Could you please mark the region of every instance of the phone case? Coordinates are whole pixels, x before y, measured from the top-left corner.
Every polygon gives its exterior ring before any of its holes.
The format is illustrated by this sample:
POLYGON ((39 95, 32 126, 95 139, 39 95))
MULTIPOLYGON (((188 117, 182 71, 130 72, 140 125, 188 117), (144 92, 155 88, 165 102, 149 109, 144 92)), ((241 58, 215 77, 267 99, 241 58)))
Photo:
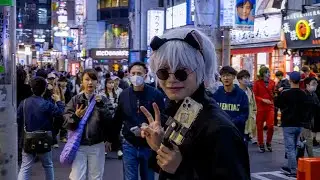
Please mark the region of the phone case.
MULTIPOLYGON (((199 103, 189 97, 185 98, 174 117, 174 119, 178 121, 183 127, 189 129, 192 125, 198 116, 200 112, 203 108, 202 104, 199 103)), ((171 135, 170 136, 170 140, 172 140, 175 144, 180 145, 181 145, 184 139, 184 137, 181 133, 181 128, 180 131, 173 131, 171 135)))

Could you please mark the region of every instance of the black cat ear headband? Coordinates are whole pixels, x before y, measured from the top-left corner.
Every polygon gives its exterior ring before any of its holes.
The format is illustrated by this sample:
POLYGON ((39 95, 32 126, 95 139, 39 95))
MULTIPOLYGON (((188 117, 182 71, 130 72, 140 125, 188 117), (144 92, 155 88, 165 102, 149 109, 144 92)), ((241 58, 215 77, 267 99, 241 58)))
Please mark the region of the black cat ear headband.
POLYGON ((194 30, 193 30, 187 34, 185 38, 182 39, 178 38, 174 38, 168 39, 164 38, 160 38, 157 36, 155 36, 152 40, 150 44, 150 46, 154 52, 155 51, 158 50, 161 46, 167 42, 172 41, 181 41, 185 42, 200 52, 203 57, 203 51, 199 41, 198 41, 194 30))

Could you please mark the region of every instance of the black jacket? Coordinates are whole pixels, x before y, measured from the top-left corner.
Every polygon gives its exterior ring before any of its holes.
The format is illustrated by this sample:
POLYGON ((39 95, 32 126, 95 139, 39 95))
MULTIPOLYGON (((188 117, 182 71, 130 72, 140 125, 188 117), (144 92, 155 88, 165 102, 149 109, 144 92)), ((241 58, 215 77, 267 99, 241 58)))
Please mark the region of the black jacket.
MULTIPOLYGON (((81 145, 92 145, 107 141, 110 141, 111 128, 112 122, 112 115, 109 110, 108 106, 108 102, 107 98, 102 96, 102 101, 96 104, 92 113, 87 122, 82 136, 81 145)), ((65 122, 64 127, 70 130, 77 130, 78 126, 81 119, 76 116, 75 112, 77 104, 84 104, 88 107, 88 100, 84 93, 80 93, 72 98, 65 108, 64 116, 65 122)))
POLYGON ((307 91, 306 92, 308 99, 308 103, 307 114, 305 119, 303 119, 302 124, 304 128, 309 129, 314 129, 315 122, 318 121, 315 118, 318 113, 318 112, 320 108, 320 102, 316 93, 311 93, 307 91))
POLYGON ((291 88, 291 89, 283 91, 278 98, 278 100, 276 106, 280 108, 281 112, 281 126, 284 127, 302 127, 302 123, 307 117, 308 110, 309 106, 307 94, 302 90, 298 88, 291 88))
MULTIPOLYGON (((183 144, 179 148, 183 158, 182 162, 174 175, 160 171, 155 159, 156 153, 154 152, 149 162, 150 166, 158 172, 159 172, 159 180, 211 180, 215 179, 220 180, 250 180, 250 169, 248 152, 242 137, 237 129, 230 120, 231 119, 217 104, 213 99, 209 97, 203 85, 195 92, 192 98, 203 105, 203 109, 189 131, 183 144)), ((171 102, 163 118, 167 115, 173 117, 178 109, 181 103, 171 102)))
POLYGON ((142 137, 137 137, 129 130, 133 127, 138 126, 140 127, 142 123, 148 123, 148 121, 144 115, 138 107, 143 106, 151 113, 153 113, 153 109, 152 104, 154 102, 158 104, 160 110, 163 110, 165 106, 164 97, 162 93, 155 88, 154 88, 146 84, 144 86, 144 90, 137 92, 133 90, 133 86, 123 90, 119 97, 118 106, 115 112, 114 121, 115 125, 113 136, 113 141, 115 143, 122 127, 122 132, 124 139, 128 141, 131 144, 137 147, 148 147, 147 142, 142 137))

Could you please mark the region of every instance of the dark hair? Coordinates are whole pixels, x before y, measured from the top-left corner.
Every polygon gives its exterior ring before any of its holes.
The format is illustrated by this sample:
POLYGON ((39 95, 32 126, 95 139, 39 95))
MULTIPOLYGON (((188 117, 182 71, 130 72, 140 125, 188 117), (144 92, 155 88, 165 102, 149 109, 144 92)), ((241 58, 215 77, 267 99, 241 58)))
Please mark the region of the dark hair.
MULTIPOLYGON (((114 81, 110 78, 106 78, 105 81, 105 93, 108 99, 110 98, 110 96, 107 89, 107 85, 108 81, 114 81)), ((117 102, 117 95, 114 88, 113 87, 112 93, 114 98, 114 102, 117 102)))
POLYGON ((237 75, 237 79, 239 79, 239 80, 245 77, 249 77, 250 79, 250 73, 246 70, 241 70, 237 75))
POLYGON ((17 83, 20 84, 18 83, 23 84, 24 84, 25 80, 26 80, 27 74, 23 68, 22 67, 18 67, 16 73, 17 71, 17 83))
POLYGON ((307 84, 311 84, 309 83, 314 80, 316 81, 318 80, 314 77, 308 77, 307 78, 306 77, 304 81, 305 87, 307 84))
POLYGON ((82 78, 82 81, 85 74, 86 74, 93 80, 98 80, 97 75, 97 74, 96 70, 92 69, 85 69, 82 74, 81 80, 82 78))
POLYGON ((121 69, 119 72, 118 70, 118 77, 121 79, 123 79, 125 74, 121 69))
POLYGON ((36 72, 36 76, 41 77, 46 79, 48 74, 46 70, 44 69, 40 69, 36 72))
POLYGON ((310 72, 310 68, 307 66, 303 66, 301 69, 302 72, 307 73, 305 72, 310 72))
POLYGON ((111 78, 111 74, 109 72, 105 74, 105 78, 107 79, 111 78))
POLYGON ((30 85, 32 89, 32 91, 36 96, 40 96, 45 92, 47 85, 46 80, 42 77, 34 77, 31 81, 30 85))
POLYGON ((61 75, 58 80, 60 82, 67 82, 67 80, 66 76, 61 75))
POLYGON ((284 76, 284 73, 281 71, 277 71, 275 75, 277 77, 284 76))
POLYGON ((148 70, 146 64, 142 62, 133 62, 135 63, 131 64, 128 68, 129 73, 134 66, 142 66, 145 70, 147 74, 148 72, 148 70))
POLYGON ((221 68, 219 73, 221 74, 219 75, 227 74, 227 73, 231 74, 235 76, 237 75, 237 71, 232 67, 230 66, 225 66, 221 68))
POLYGON ((243 6, 248 2, 250 3, 251 9, 253 9, 253 4, 255 4, 251 1, 253 0, 240 0, 242 1, 238 1, 238 3, 236 5, 237 8, 243 6))
POLYGON ((101 67, 97 67, 93 69, 96 69, 94 70, 98 72, 102 72, 102 71, 101 67))

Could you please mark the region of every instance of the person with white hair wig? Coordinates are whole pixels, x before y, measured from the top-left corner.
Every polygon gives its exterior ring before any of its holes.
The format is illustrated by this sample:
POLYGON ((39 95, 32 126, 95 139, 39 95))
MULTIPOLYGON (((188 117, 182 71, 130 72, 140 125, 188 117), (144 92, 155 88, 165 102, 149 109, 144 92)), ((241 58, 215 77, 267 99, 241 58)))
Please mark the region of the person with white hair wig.
MULTIPOLYGON (((153 155, 150 159, 149 164, 155 171, 159 172, 159 180, 190 180, 196 179, 205 180, 209 179, 238 180, 246 180, 250 179, 250 171, 248 151, 243 140, 243 137, 231 121, 229 116, 222 110, 212 98, 210 98, 211 94, 205 90, 204 82, 208 80, 213 81, 212 79, 217 68, 216 63, 215 47, 208 37, 196 29, 184 28, 172 30, 166 33, 161 37, 154 37, 150 45, 153 51, 150 59, 151 69, 157 76, 158 82, 170 101, 166 111, 161 115, 157 104, 153 103, 154 116, 143 107, 140 108, 149 121, 148 125, 142 127, 141 136, 146 139, 153 151, 153 155), (187 96, 191 98, 202 105, 202 108, 186 133, 181 144, 174 143, 171 138, 167 136, 168 128, 165 134, 164 130, 168 127, 175 127, 173 123, 170 123, 180 107, 187 96)), ((189 110, 187 114, 193 113, 189 110)), ((173 122, 179 122, 178 120, 174 120, 173 122)))

